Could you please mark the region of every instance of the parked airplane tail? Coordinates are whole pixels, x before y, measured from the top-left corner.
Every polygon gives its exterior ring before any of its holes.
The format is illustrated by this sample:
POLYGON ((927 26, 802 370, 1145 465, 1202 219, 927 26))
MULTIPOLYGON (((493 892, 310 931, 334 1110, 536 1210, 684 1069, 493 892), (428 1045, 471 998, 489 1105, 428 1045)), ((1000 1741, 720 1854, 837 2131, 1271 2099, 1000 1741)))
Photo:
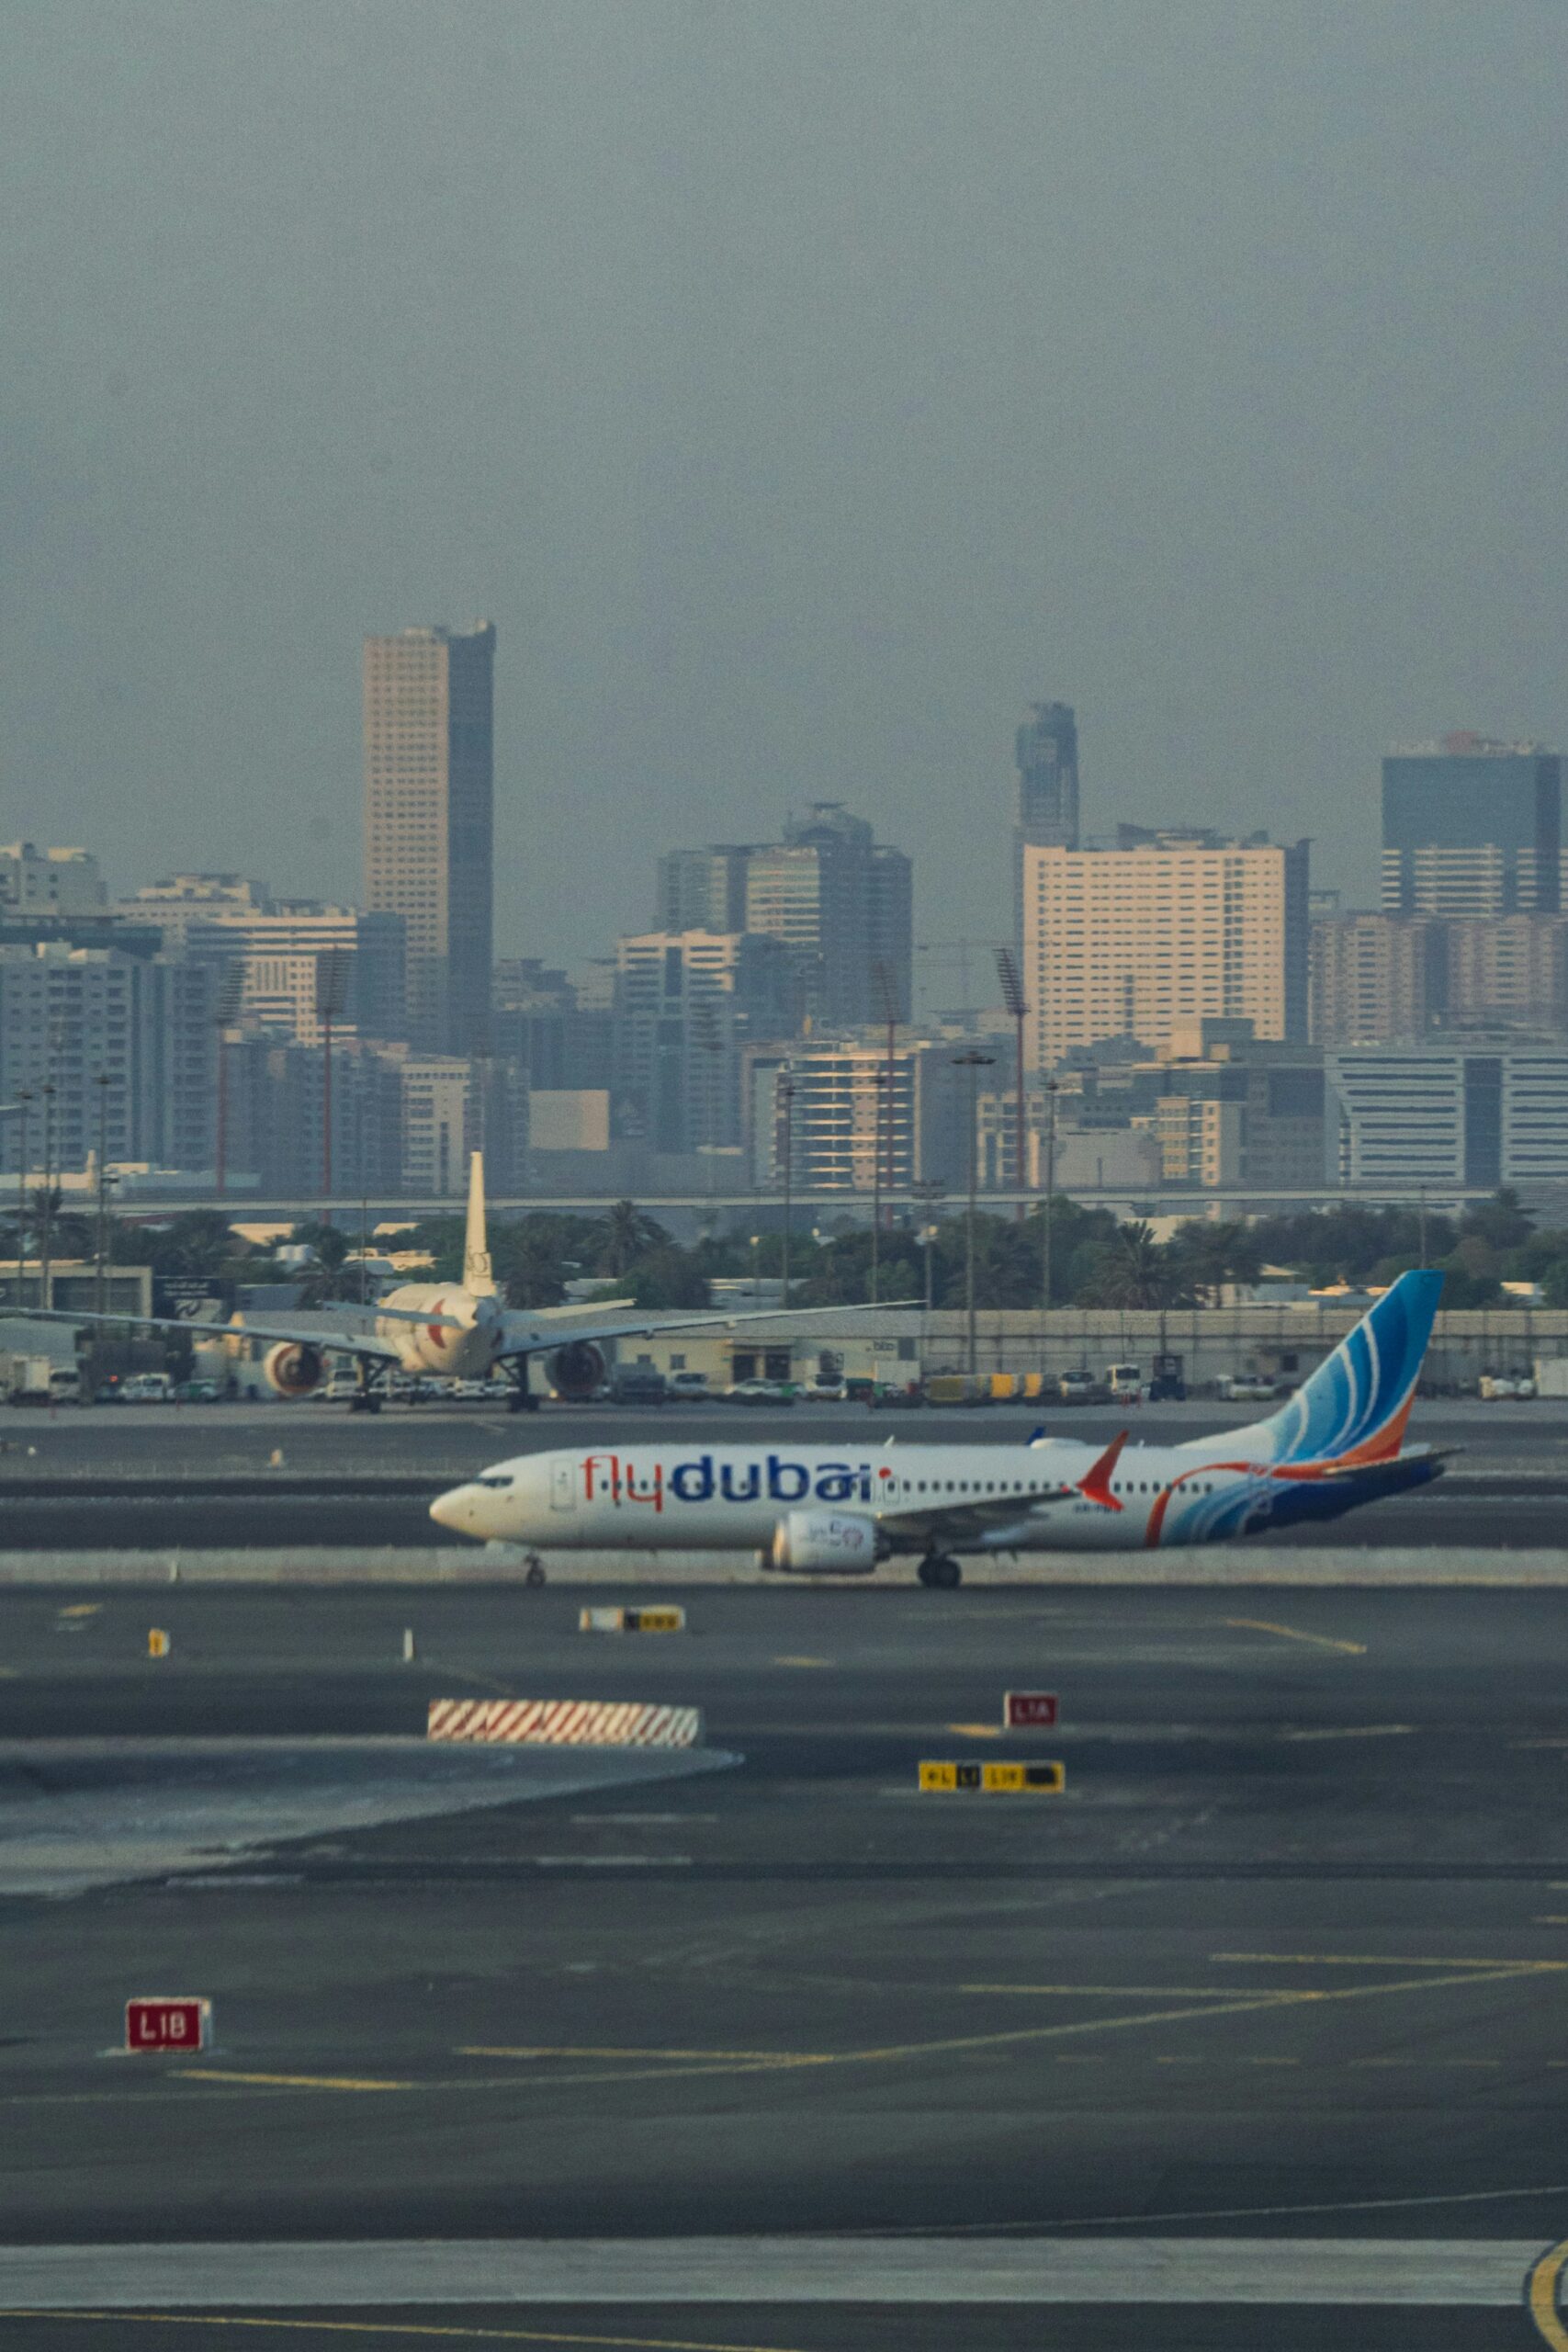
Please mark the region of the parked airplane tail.
POLYGON ((463 1286, 475 1296, 493 1297, 497 1293, 491 1259, 488 1250, 482 1153, 477 1150, 471 1155, 463 1270, 463 1286))
POLYGON ((1279 1464, 1307 1464, 1348 1468, 1387 1461, 1398 1455, 1442 1288, 1441 1272, 1412 1270, 1401 1275, 1278 1413, 1244 1431, 1229 1432, 1226 1447, 1247 1446, 1259 1459, 1279 1464))

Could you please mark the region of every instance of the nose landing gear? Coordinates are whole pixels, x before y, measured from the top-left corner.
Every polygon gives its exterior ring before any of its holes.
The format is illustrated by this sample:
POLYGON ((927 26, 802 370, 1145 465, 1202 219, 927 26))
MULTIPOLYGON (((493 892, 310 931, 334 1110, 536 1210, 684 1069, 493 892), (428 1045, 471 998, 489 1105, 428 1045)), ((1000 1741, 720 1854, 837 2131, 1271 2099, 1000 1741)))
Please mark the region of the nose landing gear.
POLYGON ((952 1556, 932 1554, 921 1559, 918 1572, 920 1584, 931 1589, 951 1589, 958 1588, 962 1581, 962 1570, 959 1561, 952 1556))
POLYGON ((546 1570, 537 1555, 530 1553, 525 1555, 524 1581, 528 1589, 538 1589, 543 1587, 547 1580, 546 1570))

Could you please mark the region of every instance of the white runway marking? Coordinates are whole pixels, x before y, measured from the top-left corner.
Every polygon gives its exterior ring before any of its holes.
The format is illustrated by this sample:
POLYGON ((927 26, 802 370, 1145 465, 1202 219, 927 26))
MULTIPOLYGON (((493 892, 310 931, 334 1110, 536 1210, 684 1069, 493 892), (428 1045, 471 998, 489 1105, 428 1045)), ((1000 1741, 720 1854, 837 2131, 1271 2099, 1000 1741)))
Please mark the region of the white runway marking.
POLYGON ((982 2237, 739 2237, 667 2240, 442 2241, 18 2247, 0 2249, 0 2317, 23 2310, 337 2307, 488 2303, 675 2304, 779 2302, 1229 2304, 1518 2308, 1541 2251, 1540 2240, 982 2237))

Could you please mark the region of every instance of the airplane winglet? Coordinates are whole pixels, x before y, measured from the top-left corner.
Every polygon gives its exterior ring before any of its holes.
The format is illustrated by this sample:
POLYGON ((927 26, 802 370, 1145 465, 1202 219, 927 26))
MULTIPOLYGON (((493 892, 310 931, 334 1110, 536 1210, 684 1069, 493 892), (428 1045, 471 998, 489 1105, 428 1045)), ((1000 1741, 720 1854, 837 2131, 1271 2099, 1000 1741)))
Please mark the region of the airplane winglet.
POLYGON ((1111 1491, 1111 1479, 1120 1455, 1131 1433, 1125 1428, 1111 1442, 1077 1484, 1079 1492, 1091 1501, 1111 1510, 1119 1511, 1124 1508, 1111 1491))

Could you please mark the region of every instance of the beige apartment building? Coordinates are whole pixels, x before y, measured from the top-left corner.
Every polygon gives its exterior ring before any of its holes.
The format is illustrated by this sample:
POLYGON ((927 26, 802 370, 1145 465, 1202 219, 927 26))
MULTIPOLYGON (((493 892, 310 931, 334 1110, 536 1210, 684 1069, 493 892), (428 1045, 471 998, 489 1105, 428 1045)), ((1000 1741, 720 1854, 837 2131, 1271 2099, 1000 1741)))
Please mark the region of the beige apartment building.
POLYGON ((1122 826, 1114 849, 1023 844, 1024 993, 1032 1009, 1025 1041, 1030 1067, 1049 1069, 1074 1049, 1124 1036, 1156 1053, 1168 1045, 1178 1023, 1215 1016, 1247 1018, 1259 1039, 1301 1040, 1306 1032, 1308 842, 1276 846, 1260 836, 1236 842, 1200 831, 1149 831, 1122 826))
POLYGON ((1314 1042, 1331 1044, 1383 1041, 1421 1036, 1440 1016, 1444 995, 1444 926, 1424 917, 1407 918, 1373 911, 1352 911, 1312 920, 1309 959, 1309 1031, 1314 1042))
POLYGON ((489 1048, 493 899, 493 624, 481 623, 466 631, 421 627, 366 640, 364 656, 365 897, 369 910, 400 914, 407 928, 406 1001, 411 1038, 425 1053, 483 1056, 489 1048))

